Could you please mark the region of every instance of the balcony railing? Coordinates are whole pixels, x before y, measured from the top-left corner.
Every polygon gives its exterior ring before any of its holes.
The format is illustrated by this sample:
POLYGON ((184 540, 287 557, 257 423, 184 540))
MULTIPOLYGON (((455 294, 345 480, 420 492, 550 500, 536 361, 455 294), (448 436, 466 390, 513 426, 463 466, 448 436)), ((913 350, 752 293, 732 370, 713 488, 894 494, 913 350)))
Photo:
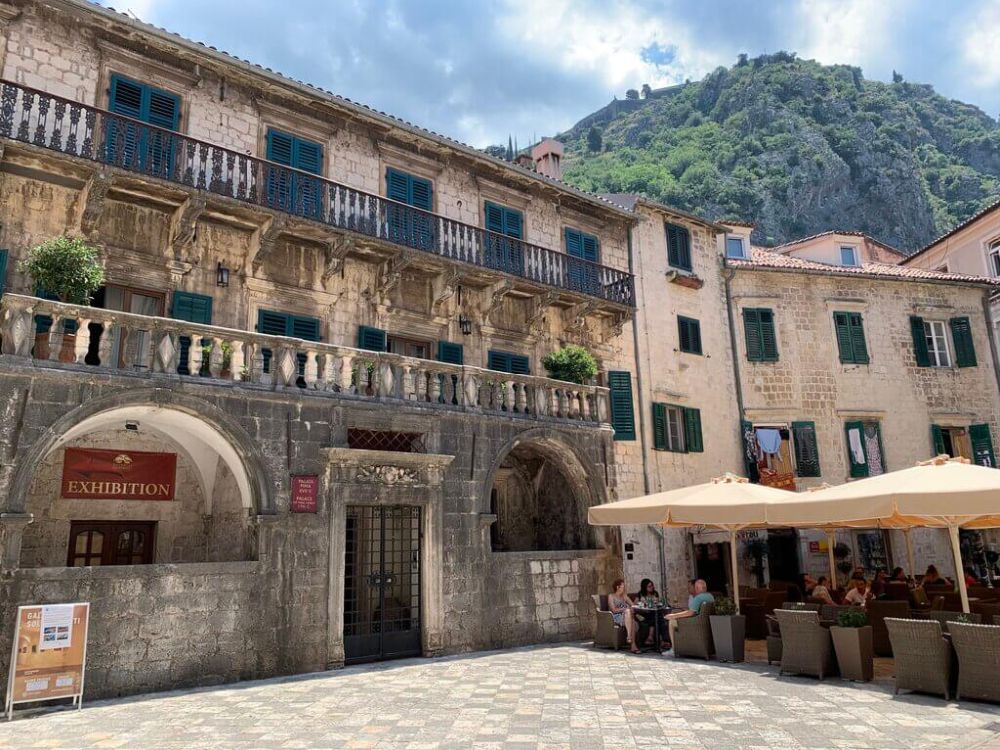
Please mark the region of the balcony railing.
POLYGON ((634 306, 634 282, 631 274, 457 221, 334 182, 317 175, 244 154, 123 116, 3 80, 0 84, 0 136, 153 177, 163 179, 453 260, 518 276, 536 283, 598 298, 621 305, 634 306))
POLYGON ((436 404, 471 411, 602 424, 608 423, 608 388, 574 384, 533 376, 511 374, 280 336, 273 336, 165 318, 74 305, 7 293, 0 300, 0 336, 3 354, 79 365, 106 372, 175 374, 206 382, 231 381, 278 390, 299 390, 317 395, 338 394, 365 399, 436 404))

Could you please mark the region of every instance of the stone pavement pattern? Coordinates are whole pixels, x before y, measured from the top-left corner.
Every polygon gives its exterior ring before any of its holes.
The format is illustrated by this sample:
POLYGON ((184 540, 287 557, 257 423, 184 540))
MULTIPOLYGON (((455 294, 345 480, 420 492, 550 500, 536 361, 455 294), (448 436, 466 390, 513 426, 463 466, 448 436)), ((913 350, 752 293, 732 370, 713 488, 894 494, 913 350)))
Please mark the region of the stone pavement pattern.
POLYGON ((862 686, 840 681, 777 676, 777 668, 758 664, 733 666, 607 651, 571 644, 425 660, 417 659, 298 677, 92 703, 81 712, 63 711, 0 724, 0 748, 136 748, 161 750, 251 748, 373 748, 423 750, 469 748, 486 750, 656 748, 729 750, 794 748, 887 749, 991 747, 1000 725, 1000 708, 978 703, 953 704, 927 696, 892 696, 890 682, 862 686))

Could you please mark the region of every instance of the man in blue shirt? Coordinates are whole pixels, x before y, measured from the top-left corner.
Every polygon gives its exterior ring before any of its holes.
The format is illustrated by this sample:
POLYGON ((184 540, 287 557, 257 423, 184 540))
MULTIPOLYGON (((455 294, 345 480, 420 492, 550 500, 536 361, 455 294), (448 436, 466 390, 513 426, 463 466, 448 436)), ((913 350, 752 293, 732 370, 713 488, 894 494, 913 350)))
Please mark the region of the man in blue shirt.
POLYGON ((707 589, 707 583, 702 579, 697 579, 693 585, 693 593, 689 596, 687 609, 680 612, 672 613, 665 616, 669 624, 669 632, 671 644, 673 644, 676 625, 678 619, 696 616, 699 613, 702 606, 707 603, 714 603, 714 596, 707 589))

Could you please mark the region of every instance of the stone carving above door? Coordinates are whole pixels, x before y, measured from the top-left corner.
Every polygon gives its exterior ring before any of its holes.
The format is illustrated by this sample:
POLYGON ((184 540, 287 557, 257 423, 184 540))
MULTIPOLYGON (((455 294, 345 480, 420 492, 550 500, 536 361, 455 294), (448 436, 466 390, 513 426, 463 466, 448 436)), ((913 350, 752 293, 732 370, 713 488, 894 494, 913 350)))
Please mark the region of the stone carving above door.
POLYGON ((420 481, 419 472, 414 468, 384 465, 360 466, 354 478, 358 481, 390 485, 403 484, 414 484, 420 481))

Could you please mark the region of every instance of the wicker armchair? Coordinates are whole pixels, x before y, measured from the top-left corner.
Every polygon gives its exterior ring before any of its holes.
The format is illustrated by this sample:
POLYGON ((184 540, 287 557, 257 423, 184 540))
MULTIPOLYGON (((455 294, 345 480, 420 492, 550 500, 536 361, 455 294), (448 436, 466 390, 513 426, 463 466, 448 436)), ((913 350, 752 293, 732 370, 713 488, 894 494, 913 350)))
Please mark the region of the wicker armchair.
POLYGON ((714 646, 709 617, 714 611, 714 605, 710 603, 704 603, 696 616, 677 619, 673 637, 673 652, 675 657, 694 657, 709 660, 714 653, 714 646))
POLYGON ((820 609, 820 614, 821 620, 833 622, 837 622, 840 612, 852 609, 853 605, 835 605, 823 604, 820 609))
POLYGON ((982 625, 952 622, 950 628, 951 639, 958 657, 959 669, 956 699, 967 698, 1000 702, 1000 627, 992 625, 982 625))
POLYGON ((973 613, 966 614, 962 612, 944 611, 933 611, 926 613, 927 618, 938 622, 941 626, 943 633, 949 633, 949 623, 960 622, 967 622, 977 624, 982 623, 982 615, 973 613))
POLYGON ((767 591, 760 595, 758 601, 745 604, 741 601, 741 613, 747 617, 746 627, 747 637, 751 639, 764 639, 768 634, 766 619, 768 615, 773 615, 774 610, 780 607, 784 600, 785 590, 778 592, 767 591))
POLYGON ((983 622, 989 624, 993 618, 1000 614, 1000 602, 976 602, 971 605, 972 612, 980 614, 983 618, 983 622))
POLYGON ((891 642, 895 665, 895 694, 903 689, 942 695, 949 700, 952 668, 950 647, 943 636, 941 624, 937 621, 894 618, 885 618, 883 622, 891 642))
POLYGON ((782 603, 780 608, 785 610, 810 611, 819 612, 821 609, 822 603, 798 602, 789 602, 787 601, 782 603))
POLYGON ((820 679, 837 673, 836 661, 834 655, 830 631, 820 625, 819 612, 796 610, 776 610, 775 614, 781 631, 782 651, 780 674, 804 674, 816 676, 820 679))
POLYGON ((767 654, 767 660, 769 665, 775 662, 781 663, 783 648, 779 623, 774 615, 769 615, 766 619, 767 634, 766 638, 767 654))
POLYGON ((596 613, 596 629, 594 641, 595 647, 611 648, 617 650, 628 646, 628 636, 624 626, 616 625, 608 607, 607 596, 594 594, 592 598, 594 602, 596 613))
POLYGON ((893 656, 892 647, 884 621, 886 617, 905 619, 910 617, 910 608, 908 602, 885 600, 873 600, 868 602, 867 607, 868 618, 873 630, 873 648, 876 656, 893 656))

